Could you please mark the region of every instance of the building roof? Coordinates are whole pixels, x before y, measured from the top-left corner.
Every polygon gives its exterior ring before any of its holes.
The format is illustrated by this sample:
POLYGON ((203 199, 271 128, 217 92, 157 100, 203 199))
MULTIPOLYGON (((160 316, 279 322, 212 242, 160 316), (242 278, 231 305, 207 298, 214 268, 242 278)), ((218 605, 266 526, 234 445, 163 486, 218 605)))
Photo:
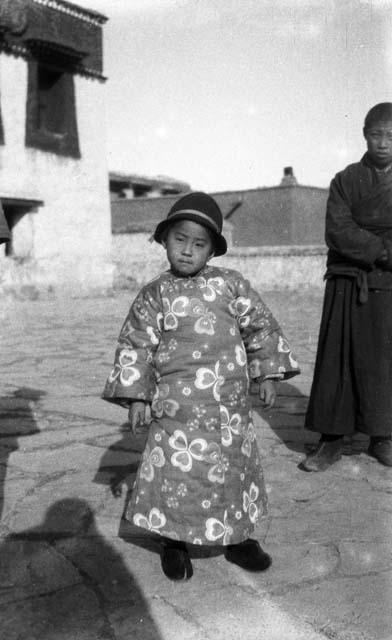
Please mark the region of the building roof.
POLYGON ((159 176, 150 177, 138 174, 127 174, 120 172, 109 172, 109 180, 110 186, 116 190, 116 187, 121 189, 128 188, 132 188, 132 186, 144 186, 156 189, 175 191, 178 193, 186 192, 191 190, 190 186, 188 183, 166 176, 157 175, 159 176))
POLYGON ((66 0, 0 0, 0 52, 30 59, 34 58, 45 62, 50 62, 79 74, 103 79, 102 26, 108 18, 98 12, 80 7, 66 0))
POLYGON ((75 17, 82 20, 91 21, 95 23, 101 24, 105 23, 108 19, 105 15, 92 9, 81 7, 76 3, 65 0, 33 0, 33 2, 43 5, 75 17))

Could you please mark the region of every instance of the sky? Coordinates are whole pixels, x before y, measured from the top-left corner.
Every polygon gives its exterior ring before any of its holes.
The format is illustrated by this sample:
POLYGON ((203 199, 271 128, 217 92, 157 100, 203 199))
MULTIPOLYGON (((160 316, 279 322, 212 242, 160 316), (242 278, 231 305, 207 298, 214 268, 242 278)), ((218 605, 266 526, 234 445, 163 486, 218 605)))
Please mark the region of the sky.
POLYGON ((108 79, 106 85, 107 150, 109 170, 153 176, 164 175, 188 182, 194 188, 212 192, 275 185, 280 182, 284 167, 292 166, 299 184, 326 187, 335 173, 361 157, 365 150, 362 128, 366 112, 378 102, 392 101, 392 0, 76 0, 76 4, 101 12, 110 19, 104 26, 104 72, 108 79))

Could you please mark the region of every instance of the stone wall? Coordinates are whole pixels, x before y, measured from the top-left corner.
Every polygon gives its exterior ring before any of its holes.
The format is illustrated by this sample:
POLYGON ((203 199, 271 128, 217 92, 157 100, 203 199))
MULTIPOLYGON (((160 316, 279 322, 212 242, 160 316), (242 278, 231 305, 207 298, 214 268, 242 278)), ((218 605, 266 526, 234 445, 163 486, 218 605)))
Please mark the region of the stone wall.
POLYGON ((44 203, 25 215, 13 228, 15 256, 9 258, 4 256, 4 245, 0 245, 0 291, 7 292, 30 286, 38 288, 79 293, 83 290, 109 287, 112 283, 110 202, 107 181, 108 174, 105 147, 105 116, 103 107, 105 86, 102 82, 75 75, 75 86, 79 140, 81 155, 79 160, 25 147, 26 98, 27 86, 27 64, 23 58, 0 54, 1 108, 4 132, 4 145, 0 146, 1 184, 0 197, 40 201, 44 203))
MULTIPOLYGON (((238 270, 254 284, 260 290, 270 290, 278 288, 296 289, 300 288, 323 287, 323 275, 325 270, 326 250, 324 246, 315 245, 311 246, 242 247, 238 248, 230 248, 227 255, 213 259, 210 263, 238 270)), ((149 243, 149 234, 142 233, 120 234, 112 236, 112 256, 115 269, 114 283, 116 287, 124 288, 134 285, 140 286, 148 282, 163 270, 168 268, 165 251, 158 243, 149 243)))
POLYGON ((239 192, 229 192, 213 194, 224 213, 230 210, 236 201, 240 200, 242 204, 237 208, 229 219, 233 226, 233 232, 234 244, 239 247, 256 246, 272 246, 297 244, 298 242, 308 245, 323 243, 325 223, 325 210, 328 191, 324 189, 299 185, 290 185, 256 189, 239 192))

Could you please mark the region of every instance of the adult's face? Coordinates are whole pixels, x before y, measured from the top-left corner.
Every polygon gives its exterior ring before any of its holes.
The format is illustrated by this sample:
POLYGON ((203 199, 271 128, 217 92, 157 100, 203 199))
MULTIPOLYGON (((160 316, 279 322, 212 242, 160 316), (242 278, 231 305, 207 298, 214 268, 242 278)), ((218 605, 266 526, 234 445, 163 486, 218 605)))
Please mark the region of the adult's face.
POLYGON ((364 135, 367 143, 368 154, 376 166, 382 168, 392 163, 392 121, 383 122, 377 123, 364 131, 364 135))

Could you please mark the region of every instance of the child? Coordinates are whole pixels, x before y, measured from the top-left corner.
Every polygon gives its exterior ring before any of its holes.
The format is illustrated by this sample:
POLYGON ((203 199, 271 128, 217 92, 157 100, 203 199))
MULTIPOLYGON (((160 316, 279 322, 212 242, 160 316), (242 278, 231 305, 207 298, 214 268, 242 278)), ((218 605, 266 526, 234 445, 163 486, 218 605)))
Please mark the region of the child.
POLYGON ((161 563, 165 575, 173 580, 191 577, 193 571, 186 544, 223 545, 226 559, 248 570, 261 571, 269 566, 271 559, 250 536, 256 522, 265 511, 267 502, 248 393, 248 364, 250 376, 260 382, 260 396, 266 407, 272 407, 275 397, 274 380, 299 374, 298 366, 277 323, 263 302, 238 272, 206 265, 211 257, 224 254, 228 250, 222 233, 222 214, 216 202, 207 194, 198 192, 185 195, 176 202, 165 219, 155 228, 154 239, 165 247, 171 268, 144 287, 137 296, 121 330, 114 367, 108 378, 103 398, 129 407, 129 418, 133 432, 139 423, 149 424, 147 441, 126 516, 133 524, 162 535, 161 563))
POLYGON ((306 428, 321 433, 318 448, 301 463, 305 471, 323 471, 341 457, 344 436, 359 431, 370 436, 368 453, 386 466, 392 466, 392 164, 392 103, 379 103, 366 114, 363 132, 368 148, 360 162, 350 165, 336 175, 331 184, 326 217, 326 241, 329 248, 326 277, 327 281, 313 384, 305 424, 306 428))

